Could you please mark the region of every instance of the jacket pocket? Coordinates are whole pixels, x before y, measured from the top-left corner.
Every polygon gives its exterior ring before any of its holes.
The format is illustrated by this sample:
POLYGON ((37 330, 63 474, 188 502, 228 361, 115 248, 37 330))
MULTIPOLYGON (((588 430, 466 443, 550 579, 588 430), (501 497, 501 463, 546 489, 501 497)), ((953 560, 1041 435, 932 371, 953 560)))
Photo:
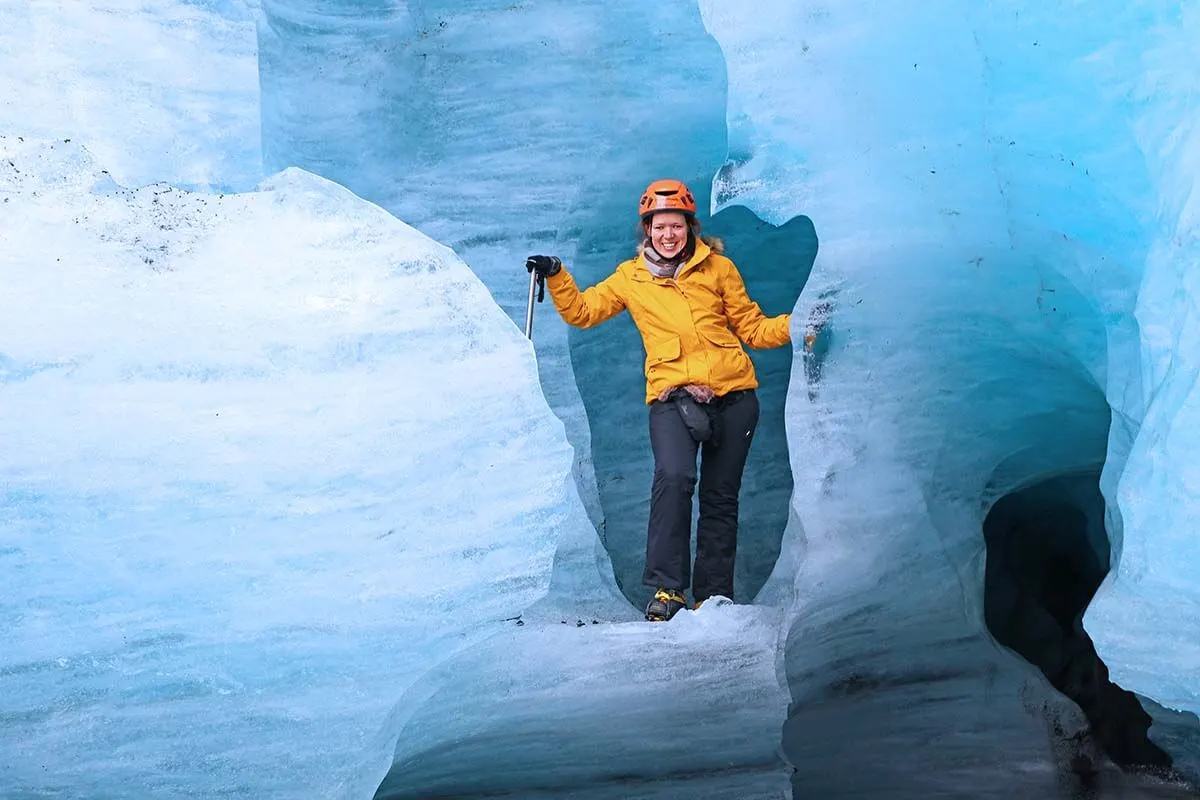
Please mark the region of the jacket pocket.
POLYGON ((739 388, 753 380, 754 374, 752 362, 741 343, 731 331, 714 327, 702 330, 701 334, 706 341, 709 370, 710 387, 719 393, 723 393, 735 387, 739 388))
POLYGON ((658 365, 672 361, 680 357, 681 349, 679 337, 675 336, 657 338, 647 342, 646 367, 647 371, 658 365))

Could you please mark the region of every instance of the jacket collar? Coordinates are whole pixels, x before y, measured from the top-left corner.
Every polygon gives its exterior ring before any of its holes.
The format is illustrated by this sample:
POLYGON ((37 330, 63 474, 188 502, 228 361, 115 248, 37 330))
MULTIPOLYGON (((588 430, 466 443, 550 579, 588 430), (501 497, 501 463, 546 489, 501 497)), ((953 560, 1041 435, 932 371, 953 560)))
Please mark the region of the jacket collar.
MULTIPOLYGON (((693 269, 706 259, 712 252, 710 246, 701 239, 697 238, 694 254, 679 270, 676 276, 677 280, 693 269)), ((654 276, 647 266, 644 254, 639 248, 639 251, 633 277, 640 281, 654 281, 654 276)))

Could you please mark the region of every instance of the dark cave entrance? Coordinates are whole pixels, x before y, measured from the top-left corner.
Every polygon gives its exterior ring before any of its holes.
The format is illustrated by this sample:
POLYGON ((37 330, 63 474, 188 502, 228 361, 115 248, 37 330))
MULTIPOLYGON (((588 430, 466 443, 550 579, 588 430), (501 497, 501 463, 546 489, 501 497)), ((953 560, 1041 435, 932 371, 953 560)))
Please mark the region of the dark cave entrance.
POLYGON ((1164 770, 1171 767, 1173 759, 1147 736, 1152 720, 1135 695, 1113 683, 1082 623, 1083 615, 1110 568, 1110 544, 1105 524, 1105 503, 1099 487, 1100 468, 1091 471, 1052 477, 1003 496, 993 506, 982 525, 987 553, 984 594, 985 623, 994 639, 1038 668, 1055 688, 1076 703, 1087 718, 1092 736, 1110 759, 1124 770, 1164 770))

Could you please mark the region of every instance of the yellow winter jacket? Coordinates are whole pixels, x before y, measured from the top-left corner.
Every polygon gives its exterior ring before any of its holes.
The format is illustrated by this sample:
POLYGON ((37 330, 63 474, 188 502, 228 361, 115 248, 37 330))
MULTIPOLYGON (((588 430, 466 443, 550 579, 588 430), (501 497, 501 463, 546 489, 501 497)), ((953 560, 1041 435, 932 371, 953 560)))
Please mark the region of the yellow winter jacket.
POLYGON ((707 385, 718 395, 759 386, 753 365, 740 342, 757 349, 778 347, 790 342, 790 313, 768 318, 748 296, 742 278, 732 261, 704 241, 697 241, 695 253, 673 279, 655 277, 649 270, 642 255, 620 264, 611 276, 582 292, 565 268, 545 281, 557 309, 567 323, 582 328, 594 326, 628 309, 641 335, 645 349, 646 403, 651 403, 666 389, 689 384, 707 385))

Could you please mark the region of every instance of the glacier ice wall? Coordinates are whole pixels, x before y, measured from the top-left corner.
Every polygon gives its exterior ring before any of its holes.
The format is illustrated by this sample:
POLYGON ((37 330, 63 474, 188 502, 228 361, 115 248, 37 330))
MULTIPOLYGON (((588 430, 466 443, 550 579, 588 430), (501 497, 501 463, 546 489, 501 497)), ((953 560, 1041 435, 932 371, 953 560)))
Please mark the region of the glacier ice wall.
MULTIPOLYGON (((556 252, 585 284, 598 281, 635 251, 636 199, 650 178, 670 174, 686 179, 706 202, 711 176, 726 158, 725 71, 721 54, 692 3, 515 3, 497 0, 346 3, 332 0, 265 0, 260 34, 265 154, 268 170, 296 164, 344 184, 457 251, 514 319, 524 319, 526 283, 521 265, 529 252, 556 252)), ((594 521, 600 528, 619 583, 636 603, 646 602, 640 580, 652 463, 647 443, 640 340, 628 318, 618 318, 593 331, 568 331, 549 305, 538 306, 535 336, 544 389, 576 450, 576 478, 594 521)), ((747 471, 746 536, 739 548, 738 592, 753 597, 775 563, 791 488, 783 429, 783 400, 791 359, 783 350, 754 356, 764 375, 763 419, 747 471)), ((816 245, 810 223, 800 218, 776 230, 742 209, 704 219, 711 231, 727 237, 751 289, 772 314, 789 311, 808 273, 816 245)))
MULTIPOLYGON (((989 774, 989 765, 965 752, 998 698, 1027 692, 1004 653, 990 653, 982 622, 982 518, 995 500, 1032 482, 1100 468, 1116 567, 1087 626, 1119 683, 1194 710, 1200 684, 1180 679, 1194 662, 1194 582, 1188 587, 1178 516, 1194 519, 1196 500, 1176 490, 1150 519, 1140 498, 1161 496, 1146 467, 1181 402, 1163 402, 1156 388, 1191 372, 1163 370, 1167 339, 1172 360, 1194 361, 1178 349, 1189 298, 1173 287, 1169 309, 1143 288, 1163 287, 1193 264, 1196 97, 1184 54, 1195 43, 1195 3, 1103 3, 1083 11, 1067 4, 924 4, 890 13, 872 3, 774 3, 767 9, 701 0, 705 23, 721 44, 729 70, 730 158, 713 183, 720 203, 745 205, 769 221, 809 214, 821 238, 821 254, 800 307, 832 342, 817 378, 792 386, 788 426, 799 520, 790 530, 772 585, 796 603, 787 657, 795 711, 787 733, 792 759, 842 762, 853 754, 846 738, 806 736, 834 713, 851 741, 903 735, 932 771, 908 787, 926 792, 955 772, 989 774), (958 737, 921 742, 919 714, 891 719, 867 712, 888 692, 900 697, 947 696, 989 709, 942 720, 958 737), (1145 603, 1139 626, 1110 625, 1131 593, 1145 603), (1141 326, 1165 310, 1167 323, 1145 348, 1141 326), (1142 648, 1141 672, 1128 670, 1119 643, 1142 648), (1151 552, 1156 566, 1139 568, 1137 554, 1151 552)), ((1033 714, 1023 722, 1007 712, 987 722, 997 733, 1027 728, 1008 752, 1018 761, 1048 744, 1033 714)), ((886 756, 830 786, 870 793, 904 771, 886 756)))
POLYGON ((180 187, 241 190, 253 187, 262 176, 255 21, 258 0, 49 0, 0 2, 0 59, 6 79, 0 96, 0 135, 70 139, 87 147, 121 184, 134 186, 163 180, 180 187))
POLYGON ((545 594, 561 533, 591 529, 570 477, 571 452, 540 391, 529 344, 454 253, 332 183, 291 169, 252 193, 221 196, 180 191, 164 184, 126 190, 110 180, 77 144, 1 137, 0 192, 5 222, 0 251, 6 302, 0 321, 0 442, 0 629, 0 745, 4 796, 135 797, 368 797, 386 771, 399 722, 391 718, 397 699, 432 665, 486 636, 545 594))
POLYGON ((1200 662, 1200 593, 1197 578, 1200 548, 1194 529, 1200 516, 1200 463, 1196 456, 1197 415, 1200 411, 1197 312, 1200 306, 1196 267, 1200 250, 1200 76, 1190 66, 1200 34, 1200 4, 1184 3, 1150 36, 1132 92, 1138 112, 1133 126, 1154 191, 1155 211, 1136 311, 1142 342, 1142 397, 1146 411, 1115 496, 1125 528, 1119 576, 1093 604, 1087 624, 1120 680, 1172 708, 1200 713, 1200 686, 1194 666, 1200 662))

